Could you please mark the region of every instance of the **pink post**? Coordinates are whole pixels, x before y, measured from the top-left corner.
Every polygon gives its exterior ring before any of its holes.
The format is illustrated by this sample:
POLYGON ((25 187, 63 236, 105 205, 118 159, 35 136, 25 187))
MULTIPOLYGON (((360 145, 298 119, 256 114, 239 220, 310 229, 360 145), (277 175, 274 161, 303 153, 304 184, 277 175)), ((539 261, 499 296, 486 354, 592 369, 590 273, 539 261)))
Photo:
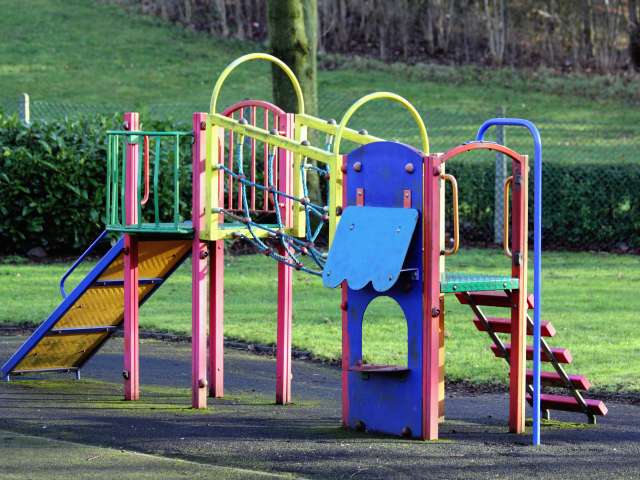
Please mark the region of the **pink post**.
MULTIPOLYGON (((291 377, 292 307, 293 283, 293 273, 291 268, 278 261, 278 292, 277 325, 276 370, 276 404, 286 404, 291 402, 291 377)), ((281 191, 292 193, 293 180, 292 175, 292 153, 284 149, 278 149, 278 164, 279 168, 278 177, 278 186, 281 191)), ((280 204, 274 207, 280 209, 283 224, 290 228, 292 224, 292 200, 280 197, 279 200, 280 204)), ((279 129, 290 139, 293 135, 293 115, 289 114, 279 116, 279 129)), ((286 257, 288 255, 284 247, 279 247, 279 254, 286 257)))
MULTIPOLYGON (((209 396, 220 399, 224 394, 224 274, 224 240, 217 240, 209 243, 210 262, 209 273, 209 297, 210 301, 209 308, 209 396)), ((218 188, 220 205, 224 205, 224 176, 220 174, 218 188)), ((213 148, 218 148, 219 158, 223 158, 223 144, 220 138, 214 138, 213 148)))
POLYGON ((205 189, 205 149, 206 145, 204 135, 206 127, 206 113, 194 113, 193 122, 194 142, 192 146, 192 223, 194 230, 194 236, 192 244, 192 407, 200 409, 207 407, 207 349, 207 286, 208 267, 207 254, 207 243, 200 240, 200 233, 205 227, 204 205, 205 189))
MULTIPOLYGON (((138 265, 138 242, 135 236, 125 233, 124 266, 124 395, 125 400, 139 400, 139 342, 138 333, 139 311, 139 301, 138 282, 139 278, 138 265)), ((133 138, 126 136, 125 207, 125 219, 127 225, 137 224, 138 220, 137 198, 138 180, 138 162, 139 148, 133 138)), ((139 113, 129 112, 124 115, 125 130, 137 131, 139 127, 139 113)))
POLYGON ((224 310, 224 240, 210 242, 210 297, 209 357, 209 396, 216 398, 221 398, 224 394, 224 332, 223 328, 224 310))

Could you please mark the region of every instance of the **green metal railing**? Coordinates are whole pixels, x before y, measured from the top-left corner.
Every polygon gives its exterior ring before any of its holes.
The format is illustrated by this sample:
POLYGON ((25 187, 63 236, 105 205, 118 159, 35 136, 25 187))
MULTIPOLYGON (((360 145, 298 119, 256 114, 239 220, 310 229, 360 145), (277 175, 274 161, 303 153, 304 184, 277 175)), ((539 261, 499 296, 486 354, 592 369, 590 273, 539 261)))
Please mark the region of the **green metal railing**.
MULTIPOLYGON (((190 211, 181 213, 181 175, 188 174, 190 170, 181 164, 181 157, 184 149, 190 150, 193 134, 185 131, 170 131, 166 132, 113 130, 107 132, 107 176, 106 199, 106 229, 112 231, 134 233, 192 234, 191 224, 185 220, 190 217, 190 211), (134 224, 127 225, 125 214, 126 147, 133 144, 138 144, 137 195, 136 201, 138 222, 134 224), (145 207, 152 197, 153 211, 145 207)), ((182 203, 187 209, 191 202, 186 201, 182 203)), ((183 179, 185 183, 191 179, 183 179)))

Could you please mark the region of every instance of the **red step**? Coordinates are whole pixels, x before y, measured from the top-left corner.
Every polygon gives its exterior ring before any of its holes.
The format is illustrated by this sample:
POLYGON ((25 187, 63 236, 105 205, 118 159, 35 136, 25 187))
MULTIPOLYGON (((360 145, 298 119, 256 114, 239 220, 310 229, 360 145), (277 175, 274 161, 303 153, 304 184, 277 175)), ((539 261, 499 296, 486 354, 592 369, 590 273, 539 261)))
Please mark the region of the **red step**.
MULTIPOLYGON (((561 363, 568 364, 572 362, 572 356, 569 350, 564 348, 551 348, 552 353, 554 354, 558 362, 561 363)), ((526 356, 527 360, 533 360, 533 347, 528 345, 526 352, 526 356)), ((502 357, 501 352, 495 344, 491 345, 491 349, 496 357, 502 357)), ((547 362, 551 361, 549 357, 543 352, 541 352, 541 360, 547 362)), ((508 354, 510 353, 511 345, 509 344, 504 344, 508 354)))
MULTIPOLYGON (((488 317, 487 319, 490 326, 494 332, 501 333, 511 333, 511 318, 506 318, 488 317)), ((556 330, 549 321, 541 321, 541 335, 544 337, 552 337, 556 335, 556 330)), ((477 317, 473 320, 476 327, 479 331, 486 331, 485 325, 477 317)), ((527 329, 528 335, 533 335, 533 328, 530 324, 527 329)))
MULTIPOLYGON (((541 394, 541 408, 545 410, 554 410, 578 412, 583 412, 582 408, 576 399, 572 396, 568 396, 548 394, 541 394)), ((588 408, 590 414, 603 416, 607 414, 608 410, 605 404, 601 400, 585 399, 585 402, 588 408)), ((527 394, 527 400, 531 405, 532 401, 531 396, 527 394)))
MULTIPOLYGON (((461 304, 469 304, 466 295, 470 295, 475 304, 482 306, 489 306, 511 308, 512 304, 511 298, 503 291, 481 291, 477 292, 463 292, 455 294, 461 304)), ((533 295, 529 294, 527 298, 528 309, 533 309, 533 295)))
MULTIPOLYGON (((554 372, 544 371, 541 374, 541 382, 543 386, 562 387, 566 387, 566 385, 558 373, 554 372)), ((580 390, 588 390, 592 385, 586 377, 578 375, 568 375, 569 380, 575 389, 580 390)), ((526 380, 528 384, 531 384, 533 380, 533 370, 526 370, 526 380)))

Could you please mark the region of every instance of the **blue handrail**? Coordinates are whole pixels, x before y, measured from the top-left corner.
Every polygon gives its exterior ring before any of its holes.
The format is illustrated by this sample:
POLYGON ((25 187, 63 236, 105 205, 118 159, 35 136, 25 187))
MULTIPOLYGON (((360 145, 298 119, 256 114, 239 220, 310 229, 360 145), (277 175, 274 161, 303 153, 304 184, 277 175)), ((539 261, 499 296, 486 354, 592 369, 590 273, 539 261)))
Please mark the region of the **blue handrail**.
POLYGON ((533 367, 533 430, 532 441, 533 445, 540 445, 540 367, 541 353, 540 349, 541 329, 541 286, 542 280, 541 276, 542 262, 542 143, 539 131, 533 123, 527 120, 514 118, 494 118, 483 123, 477 133, 476 140, 483 141, 486 131, 493 126, 515 126, 527 128, 532 137, 534 144, 534 312, 533 367))
POLYGON ((61 278, 59 284, 60 293, 63 298, 67 297, 64 286, 66 280, 73 272, 82 261, 87 257, 100 241, 102 241, 108 232, 105 229, 91 244, 78 258, 65 273, 61 278))

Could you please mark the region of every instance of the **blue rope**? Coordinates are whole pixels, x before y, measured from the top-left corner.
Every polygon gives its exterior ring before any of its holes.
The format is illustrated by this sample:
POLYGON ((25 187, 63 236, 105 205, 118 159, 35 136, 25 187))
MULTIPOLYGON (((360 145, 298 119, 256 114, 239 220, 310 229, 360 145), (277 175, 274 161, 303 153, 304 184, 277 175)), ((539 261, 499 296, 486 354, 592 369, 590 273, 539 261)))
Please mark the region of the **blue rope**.
MULTIPOLYGON (((329 170, 306 164, 301 165, 302 182, 304 197, 298 198, 281 191, 275 187, 274 162, 276 152, 275 147, 268 153, 267 187, 248 180, 244 174, 244 136, 240 136, 237 143, 236 155, 237 173, 220 163, 217 167, 239 182, 241 191, 243 217, 223 208, 216 209, 221 213, 246 225, 249 236, 241 236, 254 246, 257 250, 290 267, 314 275, 321 275, 324 264, 326 260, 326 255, 315 247, 314 243, 320 233, 327 218, 326 213, 327 208, 314 204, 308 200, 308 187, 304 168, 313 170, 325 177, 329 177, 329 170), (247 195, 247 187, 255 187, 266 193, 273 193, 278 231, 252 220, 247 195), (304 241, 285 233, 279 206, 280 196, 301 203, 305 210, 305 215, 307 222, 304 241), (275 251, 259 238, 254 229, 259 229, 265 231, 271 236, 277 238, 278 242, 286 253, 286 257, 275 251), (309 255, 321 270, 314 270, 304 266, 298 257, 300 255, 309 255), (310 214, 318 216, 322 220, 314 231, 310 226, 310 214)), ((330 149, 332 143, 328 142, 325 148, 330 149)))

